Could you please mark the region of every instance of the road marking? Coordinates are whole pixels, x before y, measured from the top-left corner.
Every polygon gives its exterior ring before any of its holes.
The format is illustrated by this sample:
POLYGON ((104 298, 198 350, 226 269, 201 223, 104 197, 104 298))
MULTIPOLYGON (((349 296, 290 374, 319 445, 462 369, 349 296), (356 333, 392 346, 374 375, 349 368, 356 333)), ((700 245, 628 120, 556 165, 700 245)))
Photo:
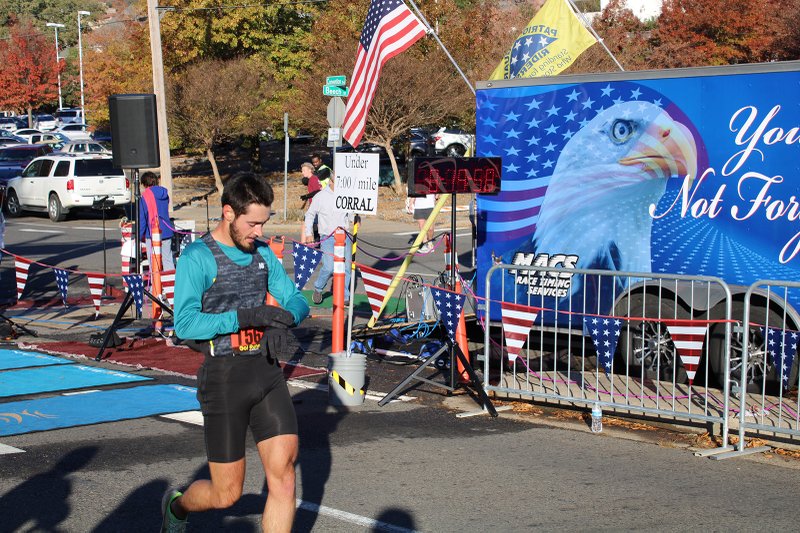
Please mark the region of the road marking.
MULTIPOLYGON (((411 235, 415 235, 419 233, 419 229, 414 231, 402 232, 392 233, 392 235, 399 236, 411 235)), ((457 237, 460 236, 471 236, 471 233, 457 233, 457 237)), ((466 230, 470 228, 468 228, 457 228, 457 230, 466 230)))
MULTIPOLYGON (((291 380, 287 380, 287 385, 303 389, 320 391, 321 392, 327 392, 329 388, 327 384, 320 384, 299 380, 289 379, 291 380)), ((365 399, 369 399, 375 401, 379 401, 384 398, 385 394, 368 391, 365 395, 365 399)), ((397 401, 411 401, 416 399, 410 396, 402 395, 392 400, 392 402, 397 401)))
POLYGON ((204 423, 201 411, 188 411, 186 412, 180 412, 161 415, 162 417, 178 421, 200 426, 204 426, 204 423))
POLYGON ((103 231, 103 229, 101 226, 100 228, 96 227, 74 226, 76 227, 70 227, 70 229, 86 230, 99 231, 103 231))
POLYGON ((298 499, 297 504, 298 508, 318 514, 328 516, 367 528, 373 531, 382 531, 398 533, 417 533, 414 530, 398 526, 359 515, 317 504, 298 499))
POLYGON ((0 444, 0 455, 7 454, 22 453, 26 452, 24 450, 13 447, 8 445, 0 444))
POLYGON ((33 229, 23 228, 25 229, 20 229, 17 231, 22 232, 47 233, 50 234, 61 234, 65 233, 63 231, 55 230, 45 230, 33 229))

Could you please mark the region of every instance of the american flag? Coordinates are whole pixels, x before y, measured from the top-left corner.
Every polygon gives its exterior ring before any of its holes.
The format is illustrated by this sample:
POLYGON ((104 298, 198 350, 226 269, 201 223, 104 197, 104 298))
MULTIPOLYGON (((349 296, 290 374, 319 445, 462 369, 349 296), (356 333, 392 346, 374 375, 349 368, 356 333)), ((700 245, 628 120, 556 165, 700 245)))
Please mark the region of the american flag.
POLYGON ((386 273, 363 265, 359 267, 366 294, 372 310, 374 319, 377 319, 380 315, 382 305, 389 286, 394 278, 394 274, 386 273))
POLYGON ((780 328, 764 327, 763 330, 766 341, 766 347, 776 367, 776 375, 780 376, 784 389, 788 389, 791 384, 789 382, 792 365, 797 351, 798 337, 798 331, 784 330, 780 328))
POLYGON ((68 284, 68 272, 62 269, 54 268, 54 271, 56 283, 61 295, 62 301, 65 307, 67 306, 68 284))
POLYGON ((501 306, 502 312, 502 321, 508 355, 510 360, 513 361, 518 357, 520 352, 527 340, 530 331, 533 324, 536 319, 539 309, 527 306, 515 304, 507 302, 502 302, 501 306))
POLYGON ((96 315, 99 315, 102 301, 102 294, 104 289, 105 281, 104 275, 96 273, 87 273, 87 277, 94 306, 95 307, 96 315))
POLYGON ((696 325, 691 325, 673 324, 667 323, 667 329, 686 372, 690 387, 692 385, 702 354, 705 339, 708 328, 708 324, 696 325))
POLYGON ((169 271, 165 271, 161 273, 161 278, 162 290, 163 294, 166 298, 167 302, 170 306, 174 306, 174 296, 175 274, 176 270, 171 270, 169 271))
POLYGON ((436 305, 440 318, 447 331, 450 338, 455 342, 455 336, 461 314, 462 314, 465 295, 461 293, 457 293, 447 290, 439 288, 435 288, 432 292, 435 305, 436 305))
POLYGON ((141 315, 143 303, 143 292, 144 286, 142 276, 137 274, 131 275, 124 275, 123 280, 130 290, 136 306, 137 312, 137 316, 141 315))
POLYGON ((359 144, 365 130, 367 114, 377 88, 377 84, 383 65, 391 58, 405 51, 426 33, 426 28, 401 0, 372 0, 361 35, 344 118, 344 138, 355 147, 359 144))
POLYGON ((587 316, 584 316, 584 329, 590 336, 594 344, 599 364, 606 374, 611 373, 613 357, 621 330, 621 321, 617 319, 587 316))
POLYGON ((302 290, 312 275, 321 259, 322 259, 322 252, 299 243, 293 243, 294 269, 295 284, 298 290, 302 290))
POLYGON ((20 300, 28 279, 28 272, 32 261, 25 258, 15 256, 16 285, 17 287, 17 299, 20 300))

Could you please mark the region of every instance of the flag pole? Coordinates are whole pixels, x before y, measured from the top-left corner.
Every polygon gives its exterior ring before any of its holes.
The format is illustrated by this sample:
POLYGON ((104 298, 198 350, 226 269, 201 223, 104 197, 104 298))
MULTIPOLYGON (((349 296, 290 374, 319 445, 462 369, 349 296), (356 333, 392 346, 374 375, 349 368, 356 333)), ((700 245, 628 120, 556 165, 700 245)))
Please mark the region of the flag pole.
POLYGON ((428 32, 432 35, 463 79, 473 94, 474 96, 476 93, 474 86, 471 84, 466 76, 455 60, 451 55, 447 49, 422 13, 413 0, 408 0, 411 5, 414 9, 421 20, 428 30, 428 32))
POLYGON ((590 31, 597 41, 605 50, 621 71, 625 72, 625 69, 606 45, 603 40, 596 31, 580 9, 576 5, 573 0, 567 0, 567 1, 580 18, 586 28, 590 31))
POLYGON ((389 286, 385 294, 378 313, 372 315, 366 327, 373 328, 378 318, 385 308, 388 301, 396 289, 404 274, 420 247, 421 243, 426 237, 428 231, 434 223, 437 216, 448 199, 449 195, 442 194, 436 203, 430 215, 423 226, 420 230, 411 247, 409 252, 389 286))

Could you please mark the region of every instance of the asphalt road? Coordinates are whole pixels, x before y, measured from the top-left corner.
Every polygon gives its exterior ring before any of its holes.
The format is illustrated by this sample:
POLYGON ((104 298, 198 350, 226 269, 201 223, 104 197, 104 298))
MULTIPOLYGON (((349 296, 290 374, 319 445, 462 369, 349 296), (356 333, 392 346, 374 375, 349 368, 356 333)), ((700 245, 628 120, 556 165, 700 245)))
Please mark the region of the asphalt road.
MULTIPOLYGON (((315 387, 322 377, 291 383, 300 425, 301 454, 298 469, 299 509, 295 526, 297 532, 424 531, 431 532, 569 530, 741 531, 794 529, 798 520, 798 462, 760 456, 718 462, 696 457, 684 445, 672 442, 665 433, 621 431, 610 428, 595 436, 581 420, 555 422, 545 417, 503 413, 495 420, 485 415, 457 419, 456 412, 478 408, 466 394, 448 398, 440 391, 422 390, 411 393, 416 399, 379 407, 374 398, 350 409, 329 407, 326 392, 315 387)), ((0 438, 0 451, 25 451, 0 454, 0 531, 155 531, 160 521, 159 499, 168 486, 184 487, 193 478, 205 475, 202 427, 155 416, 128 421, 121 421, 0 438)), ((98 242, 100 221, 83 218, 53 225, 44 216, 11 220, 5 241, 13 252, 51 264, 86 270, 102 268, 102 244, 98 242)), ((265 500, 263 477, 253 445, 249 445, 245 497, 231 509, 190 516, 190 531, 256 531, 265 500)), ((410 228, 391 226, 380 231, 364 230, 364 234, 387 248, 401 249, 410 228)), ((377 376, 381 368, 370 366, 370 389, 385 394, 408 366, 377 376)), ((194 387, 194 380, 148 370, 124 368, 128 372, 154 378, 155 383, 175 383, 194 387)), ((13 287, 13 267, 5 260, 0 268, 3 293, 13 287)), ((431 273, 441 268, 441 257, 414 262, 420 273, 431 273)), ((34 290, 56 294, 52 277, 41 275, 34 290)), ((301 361, 311 366, 325 366, 319 353, 301 361)), ((85 364, 115 369, 114 364, 90 362, 85 364)), ((12 399, 38 398, 52 393, 12 399)))

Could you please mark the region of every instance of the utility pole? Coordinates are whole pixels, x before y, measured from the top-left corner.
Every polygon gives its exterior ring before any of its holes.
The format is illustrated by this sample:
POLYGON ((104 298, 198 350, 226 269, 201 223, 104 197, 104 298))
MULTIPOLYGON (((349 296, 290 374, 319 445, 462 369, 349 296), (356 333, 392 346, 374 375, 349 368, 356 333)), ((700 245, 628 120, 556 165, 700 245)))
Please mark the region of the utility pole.
POLYGON ((153 82, 154 92, 156 99, 157 124, 160 159, 160 185, 166 188, 169 194, 170 202, 170 214, 173 210, 173 188, 167 123, 165 89, 159 14, 157 8, 157 0, 147 0, 148 10, 148 16, 151 50, 153 82))

